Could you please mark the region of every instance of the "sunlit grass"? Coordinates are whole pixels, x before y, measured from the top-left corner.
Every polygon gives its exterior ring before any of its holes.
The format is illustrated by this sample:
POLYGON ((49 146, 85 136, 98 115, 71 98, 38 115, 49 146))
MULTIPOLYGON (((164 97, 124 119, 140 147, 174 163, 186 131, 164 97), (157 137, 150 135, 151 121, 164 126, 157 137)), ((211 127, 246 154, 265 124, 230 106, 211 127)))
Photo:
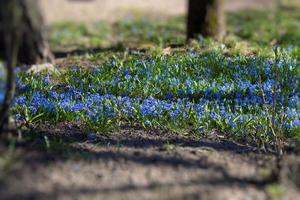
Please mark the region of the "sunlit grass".
POLYGON ((78 67, 70 69, 65 68, 58 73, 46 73, 34 75, 19 74, 18 85, 18 96, 15 101, 13 112, 17 120, 29 124, 40 122, 54 123, 67 121, 82 124, 84 129, 102 134, 126 126, 142 126, 146 128, 155 128, 164 129, 181 133, 193 133, 204 135, 215 129, 219 130, 231 138, 247 140, 253 140, 259 144, 275 144, 289 138, 299 137, 300 129, 299 79, 300 75, 299 61, 291 56, 284 50, 279 50, 273 58, 254 56, 249 57, 241 55, 229 57, 223 54, 222 49, 217 49, 213 52, 201 53, 192 51, 184 53, 168 55, 154 53, 147 55, 133 55, 124 60, 113 56, 109 61, 99 66, 92 66, 86 69, 78 67))

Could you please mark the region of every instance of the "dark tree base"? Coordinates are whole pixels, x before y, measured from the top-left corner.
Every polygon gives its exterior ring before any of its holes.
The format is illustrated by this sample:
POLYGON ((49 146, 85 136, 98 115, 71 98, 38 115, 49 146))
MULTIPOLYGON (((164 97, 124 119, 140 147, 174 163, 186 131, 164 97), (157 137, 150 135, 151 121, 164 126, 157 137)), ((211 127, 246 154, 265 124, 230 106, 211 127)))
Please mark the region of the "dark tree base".
MULTIPOLYGON (((53 56, 50 51, 49 47, 45 33, 44 26, 44 21, 39 9, 38 0, 14 0, 16 9, 20 11, 21 16, 21 20, 18 21, 16 26, 19 33, 20 37, 17 61, 19 63, 31 65, 32 64, 36 64, 48 62, 53 62, 53 56)), ((13 23, 12 21, 3 19, 5 15, 9 15, 8 11, 1 9, 0 18, 0 56, 4 57, 5 44, 4 39, 4 35, 5 27, 7 27, 7 23, 13 23)), ((2 8, 7 7, 11 0, 10 1, 4 0, 0 0, 0 5, 2 8)))
POLYGON ((14 96, 15 84, 15 78, 14 69, 17 63, 21 63, 31 65, 46 62, 51 62, 53 58, 51 53, 45 36, 43 19, 39 9, 37 0, 0 0, 0 53, 3 57, 6 63, 6 71, 7 78, 5 98, 0 109, 0 134, 8 124, 7 121, 10 106, 14 96))
POLYGON ((200 34, 204 37, 212 37, 217 40, 221 40, 225 34, 225 17, 223 9, 223 0, 189 0, 188 10, 187 33, 187 39, 197 38, 200 34))

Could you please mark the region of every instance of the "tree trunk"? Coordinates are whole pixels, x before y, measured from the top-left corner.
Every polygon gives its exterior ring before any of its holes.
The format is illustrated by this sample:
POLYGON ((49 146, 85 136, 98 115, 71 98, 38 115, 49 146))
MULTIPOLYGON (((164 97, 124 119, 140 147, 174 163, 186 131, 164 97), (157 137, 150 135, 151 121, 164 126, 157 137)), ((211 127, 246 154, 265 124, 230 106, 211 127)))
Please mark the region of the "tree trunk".
POLYGON ((1 49, 5 59, 6 63, 6 87, 5 96, 3 102, 1 106, 0 117, 0 135, 3 131, 3 127, 4 129, 8 123, 8 113, 10 105, 13 99, 15 87, 14 67, 16 64, 18 47, 21 32, 17 31, 19 23, 22 19, 22 10, 17 4, 17 0, 4 1, 6 0, 0 0, 1 27, 1 49))
MULTIPOLYGON (((49 49, 49 47, 45 33, 45 28, 44 21, 39 8, 38 0, 13 0, 15 5, 14 9, 18 9, 21 16, 21 19, 16 23, 18 23, 16 27, 20 35, 20 42, 18 50, 18 58, 17 56, 18 63, 26 64, 30 65, 34 64, 38 64, 53 61, 53 57, 49 49)), ((7 26, 6 23, 11 23, 11 19, 8 18, 6 21, 2 18, 10 13, 7 12, 16 12, 14 11, 9 11, 1 8, 0 19, 0 54, 4 55, 5 45, 4 41, 4 37, 5 31, 3 27, 7 26)), ((4 8, 11 4, 11 0, 0 0, 0 7, 4 8)))
POLYGON ((217 40, 222 40, 225 34, 225 16, 223 7, 224 1, 222 0, 189 0, 188 11, 187 34, 187 39, 197 38, 200 35, 204 37, 211 37, 217 40))
POLYGON ((0 51, 6 62, 7 76, 6 91, 3 103, 0 109, 0 134, 3 128, 7 125, 8 120, 8 111, 14 96, 15 82, 14 67, 16 66, 17 62, 27 64, 33 64, 51 61, 52 57, 45 37, 43 19, 38 7, 37 0, 0 0, 0 51))

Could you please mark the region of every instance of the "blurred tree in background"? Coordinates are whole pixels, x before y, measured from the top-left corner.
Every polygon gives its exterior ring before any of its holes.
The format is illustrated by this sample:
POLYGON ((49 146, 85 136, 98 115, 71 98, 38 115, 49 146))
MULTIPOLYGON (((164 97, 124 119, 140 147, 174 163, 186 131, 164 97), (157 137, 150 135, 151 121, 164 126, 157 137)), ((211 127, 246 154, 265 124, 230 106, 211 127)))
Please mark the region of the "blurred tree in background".
POLYGON ((47 62, 52 61, 52 55, 49 50, 47 39, 45 35, 45 29, 43 17, 39 9, 38 0, 0 0, 1 4, 0 22, 0 26, 3 27, 0 31, 0 47, 2 55, 5 48, 3 48, 5 44, 4 40, 5 36, 4 37, 5 32, 8 32, 9 25, 13 30, 15 28, 18 33, 20 38, 18 46, 18 62, 25 64, 34 64, 47 62), (20 16, 17 22, 13 22, 13 17, 11 16, 16 14, 20 16), (12 23, 16 23, 13 26, 12 23))
POLYGON ((187 34, 187 39, 196 38, 200 35, 204 37, 212 37, 217 40, 221 40, 225 34, 225 17, 223 5, 225 0, 189 0, 188 5, 188 11, 187 34))

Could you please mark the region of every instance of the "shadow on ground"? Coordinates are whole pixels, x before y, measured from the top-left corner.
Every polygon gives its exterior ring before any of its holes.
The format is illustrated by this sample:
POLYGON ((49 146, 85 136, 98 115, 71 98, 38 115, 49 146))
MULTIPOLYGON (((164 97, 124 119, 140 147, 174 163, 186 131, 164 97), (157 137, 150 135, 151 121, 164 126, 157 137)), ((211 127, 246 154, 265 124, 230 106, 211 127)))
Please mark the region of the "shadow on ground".
POLYGON ((146 131, 142 129, 130 129, 122 130, 109 136, 100 136, 96 138, 83 133, 78 129, 66 129, 55 131, 49 129, 32 134, 23 134, 26 139, 22 142, 17 143, 16 148, 20 150, 19 157, 19 167, 12 168, 1 181, 0 188, 1 199, 71 199, 75 197, 79 199, 93 198, 102 199, 147 199, 148 195, 152 199, 187 198, 196 199, 208 197, 208 199, 218 199, 214 190, 218 187, 220 192, 231 191, 239 192, 251 190, 262 199, 266 199, 265 186, 277 182, 278 176, 274 173, 275 157, 269 154, 259 154, 255 148, 226 140, 221 141, 204 139, 193 137, 176 136, 162 131, 146 131), (169 195, 163 191, 174 191, 169 195), (45 186, 36 186, 41 182, 45 186))

